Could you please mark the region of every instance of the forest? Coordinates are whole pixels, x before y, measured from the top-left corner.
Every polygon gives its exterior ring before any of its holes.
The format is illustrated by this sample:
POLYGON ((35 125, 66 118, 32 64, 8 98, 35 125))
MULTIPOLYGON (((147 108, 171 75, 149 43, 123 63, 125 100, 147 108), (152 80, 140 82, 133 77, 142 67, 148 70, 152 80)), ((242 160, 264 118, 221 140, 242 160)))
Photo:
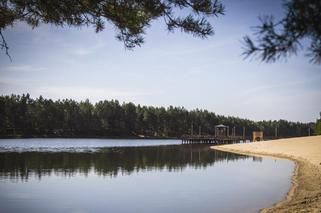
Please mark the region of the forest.
POLYGON ((143 106, 132 103, 120 103, 116 100, 104 100, 93 104, 88 100, 78 102, 74 100, 70 99, 57 100, 47 99, 41 96, 35 99, 31 98, 29 94, 17 95, 12 94, 0 96, 0 138, 35 137, 73 137, 78 138, 82 137, 109 138, 178 138, 185 134, 189 134, 193 131, 194 134, 214 134, 214 126, 218 124, 228 125, 230 128, 235 127, 236 131, 236 135, 241 135, 245 126, 246 137, 250 138, 252 131, 260 130, 264 132, 264 138, 274 138, 277 127, 277 137, 281 138, 286 137, 306 136, 310 134, 314 134, 315 123, 308 123, 294 122, 283 120, 254 121, 247 119, 229 116, 218 115, 213 112, 201 109, 188 110, 183 107, 176 107, 172 106, 166 107, 143 106))

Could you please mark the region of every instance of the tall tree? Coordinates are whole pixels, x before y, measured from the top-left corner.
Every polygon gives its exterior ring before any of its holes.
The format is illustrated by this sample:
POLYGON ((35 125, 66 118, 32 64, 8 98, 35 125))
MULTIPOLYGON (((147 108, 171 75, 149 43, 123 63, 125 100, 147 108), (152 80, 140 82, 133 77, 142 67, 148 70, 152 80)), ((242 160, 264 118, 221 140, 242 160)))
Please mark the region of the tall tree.
MULTIPOLYGON (((194 134, 198 134, 200 128, 203 135, 214 134, 214 126, 218 124, 225 124, 231 127, 236 127, 236 135, 242 135, 244 126, 246 129, 246 136, 249 137, 252 131, 259 130, 264 131, 264 138, 273 138, 276 126, 278 129, 278 137, 284 137, 303 136, 308 135, 310 129, 314 124, 295 122, 290 122, 285 120, 273 121, 262 121, 256 122, 246 119, 229 116, 221 116, 209 111, 196 109, 189 111, 182 107, 175 107, 171 106, 167 108, 161 107, 142 106, 131 103, 123 103, 121 106, 117 100, 106 101, 101 101, 93 105, 88 100, 79 102, 69 99, 59 100, 55 101, 41 97, 33 99, 28 95, 22 95, 0 96, 0 137, 30 137, 34 136, 41 137, 133 137, 141 136, 150 137, 180 137, 184 134, 191 134, 192 124, 194 129, 194 134)), ((316 132, 320 135, 320 118, 317 122, 315 131, 312 129, 311 134, 316 132)))

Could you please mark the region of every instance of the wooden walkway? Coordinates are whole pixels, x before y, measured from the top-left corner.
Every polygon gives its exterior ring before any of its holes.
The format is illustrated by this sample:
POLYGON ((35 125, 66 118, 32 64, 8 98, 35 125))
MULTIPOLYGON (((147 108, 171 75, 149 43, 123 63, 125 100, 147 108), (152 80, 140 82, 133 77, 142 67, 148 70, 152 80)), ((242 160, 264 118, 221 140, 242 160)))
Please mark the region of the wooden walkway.
POLYGON ((211 144, 215 145, 230 144, 239 143, 242 141, 243 143, 246 139, 240 136, 222 136, 204 135, 184 135, 181 137, 182 143, 183 144, 211 144))

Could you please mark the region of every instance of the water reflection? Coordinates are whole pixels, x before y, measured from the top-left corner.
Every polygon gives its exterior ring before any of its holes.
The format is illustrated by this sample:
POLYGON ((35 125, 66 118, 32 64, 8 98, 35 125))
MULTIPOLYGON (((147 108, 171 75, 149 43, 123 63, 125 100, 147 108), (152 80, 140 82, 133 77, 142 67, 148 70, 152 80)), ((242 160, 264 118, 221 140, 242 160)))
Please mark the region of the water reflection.
MULTIPOLYGON (((114 177, 121 175, 129 175, 136 172, 155 170, 180 171, 187 167, 192 167, 196 169, 205 168, 212 165, 217 162, 224 161, 233 161, 248 158, 247 156, 218 151, 210 150, 208 146, 172 145, 174 146, 140 147, 104 148, 98 150, 94 152, 24 152, 20 153, 16 152, 10 152, 0 153, 0 179, 9 178, 13 180, 26 180, 31 176, 41 177, 53 174, 63 176, 72 176, 80 173, 86 175, 92 171, 99 175, 114 177)), ((256 157, 254 160, 257 161, 262 159, 256 157)))

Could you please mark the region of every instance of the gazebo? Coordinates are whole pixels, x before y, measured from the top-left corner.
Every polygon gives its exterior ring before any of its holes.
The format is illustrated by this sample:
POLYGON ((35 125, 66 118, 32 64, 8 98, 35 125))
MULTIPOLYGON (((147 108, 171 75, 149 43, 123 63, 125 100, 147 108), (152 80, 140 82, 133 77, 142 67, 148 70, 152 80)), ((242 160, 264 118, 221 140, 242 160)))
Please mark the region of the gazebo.
POLYGON ((215 137, 228 137, 229 135, 229 126, 226 126, 222 124, 218 124, 220 125, 216 125, 214 131, 215 129, 215 137))

